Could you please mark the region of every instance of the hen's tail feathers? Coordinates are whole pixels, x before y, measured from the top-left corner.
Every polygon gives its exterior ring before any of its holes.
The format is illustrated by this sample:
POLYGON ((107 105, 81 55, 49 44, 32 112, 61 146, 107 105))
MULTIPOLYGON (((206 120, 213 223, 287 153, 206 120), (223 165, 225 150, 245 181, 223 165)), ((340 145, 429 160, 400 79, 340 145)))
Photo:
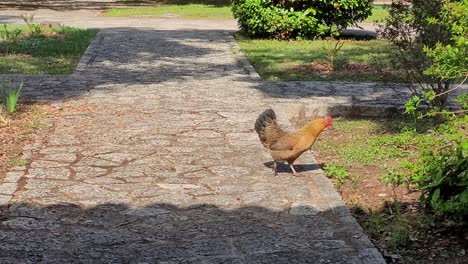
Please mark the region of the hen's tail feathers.
POLYGON ((277 126, 276 117, 276 116, 275 112, 271 109, 267 109, 261 114, 260 114, 255 123, 255 130, 258 134, 261 142, 265 147, 268 147, 269 143, 267 137, 265 133, 265 128, 269 125, 277 126))

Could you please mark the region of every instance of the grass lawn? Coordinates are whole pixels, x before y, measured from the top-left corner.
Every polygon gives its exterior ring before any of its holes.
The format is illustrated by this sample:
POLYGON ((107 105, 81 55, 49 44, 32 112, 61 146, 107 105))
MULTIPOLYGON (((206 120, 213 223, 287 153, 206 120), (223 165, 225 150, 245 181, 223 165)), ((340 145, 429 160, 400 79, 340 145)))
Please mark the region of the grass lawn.
POLYGON ((216 6, 212 5, 192 4, 186 5, 178 5, 156 6, 141 7, 129 8, 117 8, 111 9, 104 14, 107 16, 116 17, 149 16, 155 17, 168 16, 175 16, 185 18, 197 18, 220 19, 233 19, 232 13, 229 6, 216 6))
POLYGON ((158 4, 177 5, 198 4, 206 5, 227 6, 231 4, 231 0, 114 0, 115 2, 122 3, 145 3, 158 4))
POLYGON ((388 10, 385 6, 379 5, 375 5, 373 6, 372 15, 367 18, 364 22, 382 22, 389 14, 388 10))
MULTIPOLYGON (((172 15, 184 18, 201 18, 224 19, 232 19, 234 18, 232 14, 230 5, 225 3, 227 2, 221 0, 217 1, 215 0, 197 1, 175 0, 173 1, 168 0, 166 1, 151 1, 160 4, 166 4, 168 5, 156 6, 135 7, 129 8, 115 8, 108 10, 105 14, 106 16, 115 17, 130 17, 147 16, 158 17, 172 15)), ((380 21, 388 15, 388 11, 382 6, 378 5, 374 5, 373 14, 363 22, 373 22, 380 21)), ((150 1, 127 0, 123 0, 119 2, 131 3, 148 2, 150 1)))
POLYGON ((392 188, 383 184, 378 178, 382 175, 394 172, 394 168, 398 168, 403 159, 414 160, 423 142, 433 142, 434 134, 423 132, 428 129, 422 129, 417 133, 412 131, 413 123, 399 119, 341 119, 335 120, 333 129, 322 133, 313 146, 313 150, 318 161, 324 164, 326 173, 331 177, 342 197, 362 226, 378 248, 382 249, 386 256, 395 255, 401 255, 400 263, 466 263, 468 256, 460 254, 465 246, 466 226, 455 225, 442 219, 436 220, 429 214, 424 213, 419 202, 419 192, 411 188, 397 187, 396 192, 400 207, 400 217, 396 212, 393 202, 394 196, 392 188))
MULTIPOLYGON (((8 39, 4 37, 0 39, 0 73, 5 74, 13 73, 34 74, 71 74, 80 60, 86 49, 97 33, 97 30, 89 29, 82 29, 69 27, 55 28, 43 28, 36 34, 31 34, 31 29, 27 26, 8 26, 7 31, 11 34, 16 30, 20 33, 16 39, 12 37, 8 39)), ((0 31, 5 37, 5 29, 0 26, 0 31)))
POLYGON ((346 40, 344 45, 338 53, 336 57, 336 70, 333 70, 327 55, 332 49, 334 42, 321 40, 311 41, 306 40, 300 41, 254 40, 238 35, 235 36, 242 50, 263 79, 270 80, 282 80, 286 81, 299 80, 307 81, 316 80, 345 81, 373 81, 371 82, 401 81, 401 77, 392 69, 389 66, 389 61, 394 51, 388 42, 380 40, 361 41, 353 40, 346 40))

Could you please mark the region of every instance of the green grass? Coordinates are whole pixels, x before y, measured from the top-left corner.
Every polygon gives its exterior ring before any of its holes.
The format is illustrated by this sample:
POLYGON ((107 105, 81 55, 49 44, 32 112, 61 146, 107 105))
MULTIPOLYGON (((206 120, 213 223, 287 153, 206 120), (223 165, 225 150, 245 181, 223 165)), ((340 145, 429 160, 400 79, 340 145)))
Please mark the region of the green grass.
MULTIPOLYGON (((39 35, 35 36, 30 33, 27 26, 8 26, 8 30, 19 29, 22 33, 17 40, 16 43, 0 40, 0 73, 5 74, 12 73, 35 74, 69 74, 73 72, 89 44, 95 37, 97 30, 91 29, 82 29, 69 27, 65 27, 57 29, 46 29, 39 35)), ((0 27, 0 31, 5 30, 0 27)))
POLYGON ((375 5, 373 6, 372 15, 367 18, 364 22, 382 22, 389 14, 388 10, 385 6, 379 5, 375 5))
MULTIPOLYGON (((415 143, 416 134, 410 129, 414 124, 405 121, 385 119, 383 120, 372 119, 368 120, 341 119, 334 122, 334 132, 343 137, 342 140, 326 141, 320 142, 314 149, 319 153, 326 153, 336 156, 336 164, 343 167, 358 166, 369 166, 374 165, 379 166, 388 161, 394 161, 402 158, 413 157, 414 153, 409 150, 411 145, 415 143)), ((425 134, 417 134, 421 137, 425 134)))
POLYGON ((229 6, 217 6, 211 5, 191 4, 186 5, 178 5, 156 6, 141 7, 129 8, 117 8, 111 9, 105 13, 106 16, 117 17, 131 17, 150 16, 154 17, 171 16, 175 16, 183 18, 198 18, 221 19, 233 19, 233 17, 229 6))
POLYGON ((333 43, 321 40, 311 41, 305 40, 297 41, 257 40, 253 40, 237 35, 236 38, 242 50, 263 79, 270 80, 292 81, 295 80, 310 81, 314 80, 347 81, 375 81, 379 82, 392 81, 401 81, 401 78, 393 69, 389 68, 391 58, 395 51, 388 42, 380 40, 361 41, 353 40, 347 41, 338 53, 337 59, 339 62, 337 71, 329 71, 319 68, 327 66, 327 52, 333 43))
POLYGON ((333 183, 336 188, 339 188, 348 177, 349 176, 349 172, 345 169, 344 168, 331 164, 333 165, 326 165, 324 168, 324 173, 329 177, 334 179, 335 180, 333 183))
POLYGON ((115 0, 115 2, 122 3, 130 3, 128 4, 137 3, 146 3, 157 4, 176 5, 199 4, 207 5, 226 6, 227 6, 231 4, 231 0, 115 0))
MULTIPOLYGON (((148 16, 159 17, 167 15, 174 15, 185 18, 206 18, 229 19, 233 19, 230 7, 229 1, 223 0, 155 0, 151 1, 133 0, 120 0, 117 2, 130 3, 128 4, 134 3, 149 2, 157 4, 165 4, 162 6, 151 6, 127 8, 117 8, 111 9, 105 13, 106 16, 117 17, 148 16)), ((375 22, 382 21, 388 14, 388 10, 381 5, 374 5, 373 14, 363 22, 375 22)))
POLYGON ((12 166, 14 167, 21 166, 25 166, 29 164, 29 161, 28 160, 24 160, 19 157, 13 157, 15 158, 11 158, 8 163, 12 166))

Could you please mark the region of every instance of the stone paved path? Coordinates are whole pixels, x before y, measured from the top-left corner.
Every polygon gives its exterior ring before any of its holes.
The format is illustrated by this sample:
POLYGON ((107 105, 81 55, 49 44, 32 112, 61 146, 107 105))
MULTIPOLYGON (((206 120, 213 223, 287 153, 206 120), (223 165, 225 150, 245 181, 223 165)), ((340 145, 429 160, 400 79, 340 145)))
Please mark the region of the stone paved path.
MULTIPOLYGON (((308 84, 299 82, 286 92, 287 83, 263 83, 242 59, 229 32, 232 28, 222 22, 179 20, 97 20, 87 24, 103 28, 76 73, 70 76, 8 76, 26 80, 26 98, 51 101, 59 109, 58 114, 48 120, 49 128, 37 136, 36 142, 25 149, 25 157, 33 160, 27 167, 15 169, 9 173, 0 188, 0 263, 385 263, 347 209, 336 191, 318 168, 309 152, 297 162, 303 177, 293 177, 286 166, 279 168, 284 172, 275 178, 268 167, 269 155, 261 146, 252 128, 256 116, 269 106, 278 111, 282 124, 291 126, 301 106, 310 115, 329 110, 327 100, 342 100, 330 97, 316 103, 324 107, 308 108, 315 95, 300 94, 308 84)), ((320 93, 326 94, 327 84, 317 86, 320 93)), ((370 84, 365 89, 383 95, 370 84)))

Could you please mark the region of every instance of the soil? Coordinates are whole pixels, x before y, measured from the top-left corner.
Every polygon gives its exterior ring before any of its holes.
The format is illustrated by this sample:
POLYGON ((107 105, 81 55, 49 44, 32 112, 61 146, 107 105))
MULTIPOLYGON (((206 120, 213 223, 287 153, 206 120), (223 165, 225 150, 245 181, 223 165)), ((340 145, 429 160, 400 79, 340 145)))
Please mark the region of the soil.
POLYGON ((50 111, 50 107, 46 105, 30 104, 22 104, 18 106, 18 111, 9 115, 5 113, 0 116, 0 181, 13 165, 12 160, 20 158, 22 154, 23 147, 27 144, 31 142, 33 132, 41 127, 39 119, 50 111))
MULTIPOLYGON (((460 226, 448 221, 435 221, 429 225, 420 223, 423 214, 419 204, 419 192, 398 187, 396 191, 401 207, 401 213, 404 217, 405 221, 414 219, 414 222, 407 223, 416 234, 406 246, 395 248, 387 248, 385 234, 376 234, 376 230, 371 228, 371 214, 376 213, 388 220, 394 217, 392 189, 378 180, 378 176, 384 174, 384 170, 376 166, 363 166, 358 163, 346 168, 352 177, 341 186, 338 190, 343 199, 370 237, 389 263, 452 263, 457 264, 468 263, 468 256, 466 252, 468 248, 468 226, 460 226)), ((352 144, 353 135, 345 136, 342 132, 332 129, 321 135, 316 144, 320 144, 320 141, 335 141, 352 144)), ((335 164, 338 157, 325 151, 316 154, 317 160, 323 165, 328 163, 335 164)))
POLYGON ((363 63, 359 63, 355 62, 351 63, 339 63, 335 70, 330 63, 326 62, 313 62, 294 66, 291 69, 292 71, 308 73, 309 72, 324 79, 329 79, 337 75, 351 76, 364 75, 373 75, 377 76, 382 75, 382 78, 386 80, 385 73, 391 73, 393 69, 379 69, 378 67, 363 63))

